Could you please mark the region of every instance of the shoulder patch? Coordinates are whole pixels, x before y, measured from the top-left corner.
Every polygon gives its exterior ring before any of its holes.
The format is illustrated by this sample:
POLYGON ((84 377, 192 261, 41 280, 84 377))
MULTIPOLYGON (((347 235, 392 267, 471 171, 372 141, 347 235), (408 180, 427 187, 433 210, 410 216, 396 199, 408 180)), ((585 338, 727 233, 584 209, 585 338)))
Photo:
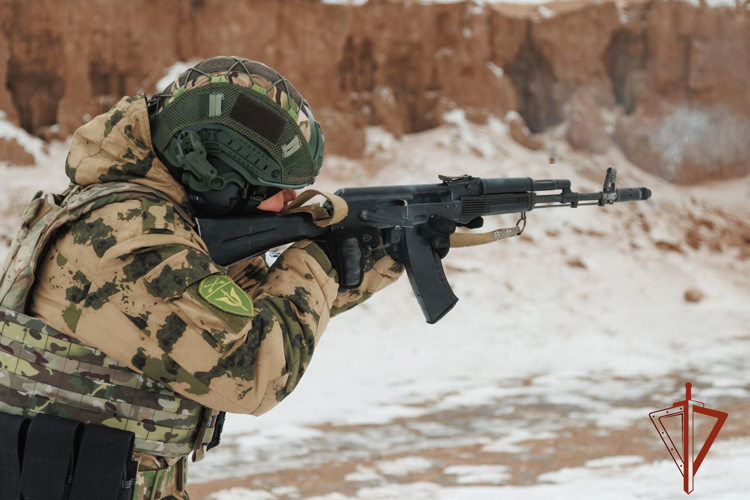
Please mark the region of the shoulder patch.
POLYGON ((199 295, 209 303, 221 310, 228 313, 240 316, 251 317, 255 314, 252 299, 237 285, 232 280, 225 276, 217 276, 213 275, 206 278, 201 281, 198 288, 199 295))

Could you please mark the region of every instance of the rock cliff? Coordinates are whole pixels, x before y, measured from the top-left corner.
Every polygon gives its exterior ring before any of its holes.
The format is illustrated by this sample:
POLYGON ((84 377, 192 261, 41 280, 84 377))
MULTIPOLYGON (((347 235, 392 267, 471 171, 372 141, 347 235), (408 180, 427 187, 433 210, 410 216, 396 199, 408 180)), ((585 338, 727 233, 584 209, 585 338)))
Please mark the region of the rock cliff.
POLYGON ((23 128, 39 137, 65 136, 93 116, 110 108, 120 96, 141 91, 152 93, 165 68, 179 61, 198 60, 220 54, 235 54, 263 61, 281 72, 301 89, 328 131, 330 151, 357 157, 364 152, 364 126, 380 125, 396 135, 426 130, 440 124, 443 113, 457 106, 468 110, 470 116, 504 115, 517 110, 532 134, 566 122, 566 136, 573 146, 601 153, 614 142, 635 163, 674 182, 685 183, 743 175, 750 171, 750 57, 750 12, 745 6, 717 7, 677 0, 557 1, 541 6, 466 2, 429 4, 406 1, 371 0, 360 6, 324 4, 314 0, 286 0, 227 2, 219 0, 178 0, 113 2, 106 0, 1 0, 0 77, 0 109, 23 128))

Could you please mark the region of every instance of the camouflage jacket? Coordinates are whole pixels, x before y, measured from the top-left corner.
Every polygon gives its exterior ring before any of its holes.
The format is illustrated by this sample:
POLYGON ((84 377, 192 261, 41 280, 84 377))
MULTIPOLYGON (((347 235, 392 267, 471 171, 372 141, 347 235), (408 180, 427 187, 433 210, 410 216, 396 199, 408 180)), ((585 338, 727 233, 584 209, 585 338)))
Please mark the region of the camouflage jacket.
POLYGON ((306 241, 292 245, 269 268, 259 256, 226 270, 212 262, 191 221, 179 215, 187 207, 187 194, 153 153, 144 97, 123 98, 111 111, 99 116, 75 132, 65 169, 72 182, 84 188, 106 182, 128 182, 158 190, 172 201, 145 196, 111 203, 92 211, 58 230, 39 264, 26 312, 85 344, 100 349, 120 363, 210 408, 236 413, 261 414, 272 408, 296 387, 330 318, 369 298, 374 293, 397 280, 403 269, 383 252, 373 252, 361 288, 339 295, 335 272, 326 256, 314 242, 306 241))

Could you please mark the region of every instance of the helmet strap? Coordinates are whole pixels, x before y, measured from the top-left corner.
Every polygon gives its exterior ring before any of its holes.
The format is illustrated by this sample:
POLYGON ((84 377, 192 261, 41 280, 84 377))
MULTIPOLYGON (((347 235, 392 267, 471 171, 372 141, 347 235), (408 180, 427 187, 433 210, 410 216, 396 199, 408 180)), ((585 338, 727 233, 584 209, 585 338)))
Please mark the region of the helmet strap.
MULTIPOLYGON (((255 188, 254 192, 248 196, 245 192, 242 200, 235 208, 235 212, 243 213, 256 208, 263 201, 268 190, 268 186, 254 186, 255 188)), ((251 185, 247 184, 246 187, 246 191, 251 185)))

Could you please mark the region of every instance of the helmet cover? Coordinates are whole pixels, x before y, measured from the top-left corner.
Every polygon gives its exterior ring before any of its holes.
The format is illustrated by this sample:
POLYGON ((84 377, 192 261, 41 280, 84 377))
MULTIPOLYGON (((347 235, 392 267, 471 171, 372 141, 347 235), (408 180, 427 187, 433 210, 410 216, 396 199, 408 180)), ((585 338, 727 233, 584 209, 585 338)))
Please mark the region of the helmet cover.
POLYGON ((315 121, 309 106, 292 84, 267 65, 241 58, 220 56, 203 61, 183 73, 161 93, 154 95, 149 102, 153 143, 157 153, 173 174, 192 191, 199 193, 223 189, 231 181, 242 190, 247 208, 256 206, 269 189, 300 188, 312 183, 322 167, 324 140, 319 124, 315 121), (232 168, 216 168, 216 162, 207 160, 211 157, 232 168))

